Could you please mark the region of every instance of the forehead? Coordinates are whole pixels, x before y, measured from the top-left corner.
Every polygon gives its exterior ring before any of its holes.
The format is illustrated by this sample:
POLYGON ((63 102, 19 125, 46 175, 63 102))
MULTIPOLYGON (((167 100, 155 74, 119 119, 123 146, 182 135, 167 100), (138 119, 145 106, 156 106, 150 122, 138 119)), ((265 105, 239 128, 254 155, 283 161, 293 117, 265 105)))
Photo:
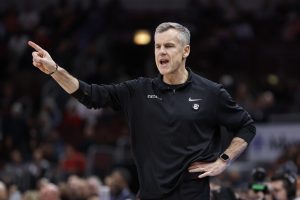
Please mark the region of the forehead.
POLYGON ((154 39, 156 44, 159 43, 175 42, 179 42, 179 32, 177 30, 173 29, 167 29, 169 30, 160 33, 156 33, 154 39))

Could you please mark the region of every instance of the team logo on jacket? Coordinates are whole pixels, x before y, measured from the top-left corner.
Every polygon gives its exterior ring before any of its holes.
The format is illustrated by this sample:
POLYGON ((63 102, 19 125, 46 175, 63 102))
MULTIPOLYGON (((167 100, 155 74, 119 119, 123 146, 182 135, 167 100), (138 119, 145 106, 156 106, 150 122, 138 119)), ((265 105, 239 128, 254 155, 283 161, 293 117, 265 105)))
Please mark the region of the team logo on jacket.
POLYGON ((157 96, 158 95, 147 95, 147 98, 150 99, 155 99, 162 100, 162 98, 157 96))
POLYGON ((199 104, 193 104, 193 108, 194 110, 198 110, 199 108, 199 104))

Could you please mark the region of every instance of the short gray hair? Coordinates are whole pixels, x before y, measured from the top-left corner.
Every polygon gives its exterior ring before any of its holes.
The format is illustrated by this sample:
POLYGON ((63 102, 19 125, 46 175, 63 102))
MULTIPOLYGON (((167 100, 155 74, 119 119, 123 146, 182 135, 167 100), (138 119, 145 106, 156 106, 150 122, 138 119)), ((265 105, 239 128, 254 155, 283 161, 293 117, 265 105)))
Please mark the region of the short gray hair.
POLYGON ((174 29, 178 31, 179 33, 179 40, 182 40, 180 41, 184 43, 183 44, 189 45, 190 43, 190 31, 184 26, 178 23, 172 22, 165 22, 158 25, 155 31, 155 36, 157 33, 161 33, 166 31, 170 29, 174 29))

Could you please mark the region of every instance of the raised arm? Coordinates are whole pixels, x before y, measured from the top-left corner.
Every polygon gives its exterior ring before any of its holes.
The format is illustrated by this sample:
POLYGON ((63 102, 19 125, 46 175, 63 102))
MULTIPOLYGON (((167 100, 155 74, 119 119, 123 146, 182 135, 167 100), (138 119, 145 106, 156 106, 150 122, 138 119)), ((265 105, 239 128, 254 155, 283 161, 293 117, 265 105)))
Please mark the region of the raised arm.
POLYGON ((33 60, 33 65, 39 69, 46 74, 50 75, 66 92, 70 94, 76 91, 79 87, 79 83, 78 79, 77 79, 71 75, 64 69, 56 64, 54 60, 53 60, 48 52, 35 43, 29 40, 28 45, 30 46, 35 50, 32 54, 33 60))

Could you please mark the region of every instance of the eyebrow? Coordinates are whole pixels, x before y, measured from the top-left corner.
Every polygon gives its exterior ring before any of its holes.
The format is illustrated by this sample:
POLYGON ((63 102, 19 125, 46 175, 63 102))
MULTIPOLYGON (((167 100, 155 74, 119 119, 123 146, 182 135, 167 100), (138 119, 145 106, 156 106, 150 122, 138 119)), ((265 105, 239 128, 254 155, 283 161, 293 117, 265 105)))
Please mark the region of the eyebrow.
POLYGON ((155 46, 159 46, 164 45, 164 46, 168 45, 171 46, 175 46, 175 43, 173 42, 167 42, 162 44, 158 43, 155 43, 155 46))

